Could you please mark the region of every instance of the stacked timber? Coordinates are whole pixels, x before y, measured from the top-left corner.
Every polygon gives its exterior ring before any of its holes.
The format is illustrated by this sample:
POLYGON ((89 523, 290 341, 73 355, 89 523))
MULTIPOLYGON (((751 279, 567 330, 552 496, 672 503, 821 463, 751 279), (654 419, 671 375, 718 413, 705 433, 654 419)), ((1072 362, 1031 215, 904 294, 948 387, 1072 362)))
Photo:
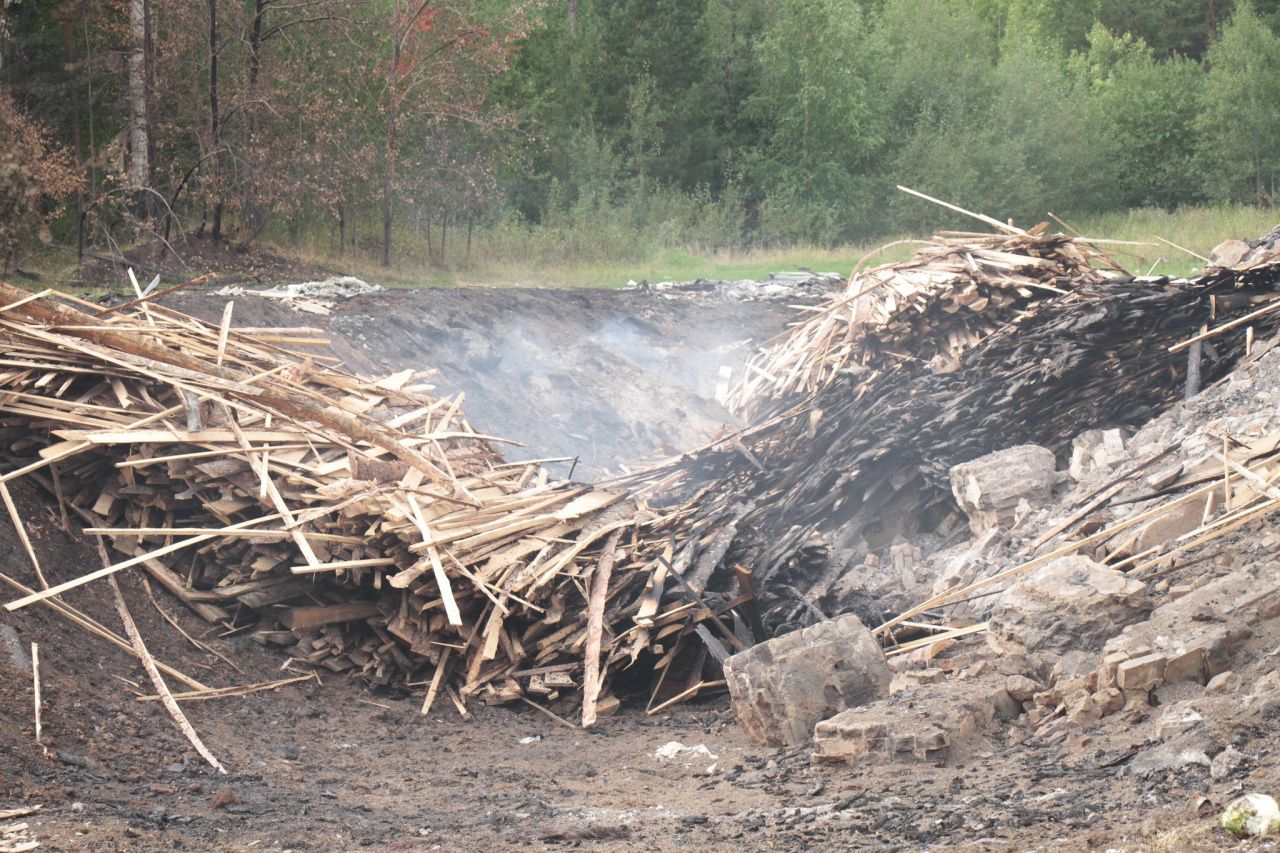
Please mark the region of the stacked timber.
POLYGON ((139 566, 204 617, 286 649, 297 664, 358 675, 375 684, 415 682, 428 685, 427 708, 439 693, 457 704, 565 697, 592 717, 598 700, 607 703, 606 673, 634 663, 642 651, 667 650, 712 614, 704 604, 665 601, 655 572, 662 564, 661 519, 625 491, 554 480, 537 462, 506 462, 496 448, 501 440, 475 431, 460 412, 460 397, 436 397, 413 370, 371 381, 343 371, 325 357, 290 350, 326 343, 312 330, 235 330, 230 305, 217 325, 141 300, 111 310, 50 291, 34 294, 0 283, 0 450, 7 470, 0 483, 22 475, 35 477, 87 525, 86 534, 107 537, 120 559, 68 582, 49 587, 38 565, 30 593, 5 605, 14 610, 127 568, 139 566))

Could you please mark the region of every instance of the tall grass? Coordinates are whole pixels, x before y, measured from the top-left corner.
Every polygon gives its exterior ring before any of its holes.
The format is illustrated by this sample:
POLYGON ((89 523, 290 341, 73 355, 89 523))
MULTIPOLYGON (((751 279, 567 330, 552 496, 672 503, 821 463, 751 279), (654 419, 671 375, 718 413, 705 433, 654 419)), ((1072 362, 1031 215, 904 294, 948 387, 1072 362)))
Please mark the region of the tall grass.
MULTIPOLYGON (((439 260, 440 234, 433 233, 430 254, 424 229, 403 225, 395 232, 392 268, 380 266, 378 240, 362 238, 358 246, 339 249, 332 231, 316 229, 275 236, 279 250, 310 266, 342 271, 391 287, 488 285, 587 288, 621 288, 628 280, 759 279, 775 271, 804 269, 846 273, 864 258, 869 265, 908 257, 916 248, 908 243, 878 251, 893 238, 840 246, 798 245, 760 248, 745 245, 742 220, 735 208, 685 194, 619 206, 577 206, 534 226, 513 216, 472 230, 469 254, 467 228, 453 226, 448 232, 443 261, 439 260)), ((1280 211, 1236 205, 1166 210, 1151 208, 1062 217, 1074 230, 1086 236, 1127 242, 1105 246, 1127 270, 1139 274, 1189 275, 1203 267, 1201 260, 1156 238, 1161 238, 1204 257, 1225 238, 1253 239, 1269 231, 1280 219, 1280 211)), ((363 228, 360 233, 374 235, 374 228, 363 228)))
POLYGON ((1140 246, 1110 246, 1122 264, 1133 272, 1174 275, 1188 275, 1199 271, 1204 265, 1202 260, 1159 239, 1161 238, 1206 258, 1215 246, 1227 239, 1251 240, 1262 236, 1280 223, 1280 210, 1240 205, 1185 207, 1171 211, 1155 208, 1147 208, 1083 216, 1078 221, 1066 220, 1086 236, 1147 243, 1140 246))

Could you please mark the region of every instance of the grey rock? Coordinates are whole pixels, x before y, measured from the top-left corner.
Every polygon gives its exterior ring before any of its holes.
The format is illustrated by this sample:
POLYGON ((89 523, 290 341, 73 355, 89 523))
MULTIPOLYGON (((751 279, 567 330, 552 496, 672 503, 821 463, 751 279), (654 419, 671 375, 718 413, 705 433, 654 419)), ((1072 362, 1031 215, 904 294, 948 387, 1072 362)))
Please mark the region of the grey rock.
POLYGON ((1008 448, 953 467, 950 472, 952 491, 957 502, 968 517, 973 534, 979 535, 992 528, 1004 526, 1014 521, 1020 504, 1025 501, 1032 506, 1043 503, 1050 497, 1056 481, 1055 458, 1051 450, 1035 445, 1028 444, 1008 448))
POLYGON ((1123 628, 1146 617, 1151 608, 1143 583, 1077 554, 1056 559, 1012 586, 1001 595, 992 611, 988 633, 989 644, 1001 654, 1074 650, 1081 651, 1096 650, 1123 628))
POLYGON ((0 650, 3 650, 10 664, 15 669, 29 674, 32 670, 32 662, 25 646, 16 630, 11 625, 0 623, 0 650))
POLYGON ((887 695, 892 675, 880 646, 855 615, 850 614, 772 639, 730 657, 723 664, 733 710, 746 733, 757 742, 773 746, 796 746, 809 741, 816 723, 850 707, 861 705, 887 695))

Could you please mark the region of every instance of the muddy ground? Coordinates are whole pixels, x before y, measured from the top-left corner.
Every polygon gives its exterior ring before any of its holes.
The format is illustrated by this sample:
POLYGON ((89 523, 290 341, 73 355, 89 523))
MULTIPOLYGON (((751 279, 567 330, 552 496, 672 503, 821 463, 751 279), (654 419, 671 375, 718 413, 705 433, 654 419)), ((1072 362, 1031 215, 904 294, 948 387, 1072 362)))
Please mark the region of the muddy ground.
MULTIPOLYGON (((652 716, 628 706, 590 733, 569 729, 529 708, 477 708, 468 722, 444 701, 423 717, 422 691, 373 691, 337 675, 249 696, 183 704, 192 722, 231 774, 221 778, 202 762, 156 703, 136 701, 151 690, 136 660, 35 606, 0 618, 22 641, 40 643, 45 750, 34 743, 31 674, 0 645, 0 809, 39 804, 43 810, 22 820, 47 850, 433 849, 466 850, 577 846, 603 850, 886 849, 1223 849, 1234 842, 1212 826, 1212 815, 1233 793, 1198 764, 1146 771, 1134 760, 1149 751, 1147 728, 1111 717, 1096 732, 1048 745, 1003 728, 950 766, 812 767, 806 750, 764 750, 745 741, 721 696, 652 716), (715 754, 685 766, 660 763, 654 751, 673 739, 715 754)), ((479 428, 520 438, 541 454, 581 455, 593 471, 612 469, 659 443, 690 447, 724 419, 709 397, 719 365, 746 355, 725 345, 772 334, 790 314, 782 304, 662 300, 650 294, 425 291, 361 297, 326 318, 300 316, 272 303, 237 316, 256 325, 323 324, 350 338, 353 347, 334 346, 354 363, 441 368, 440 387, 465 389, 470 420, 479 428), (590 449, 565 438, 568 428, 596 439, 590 449)), ((220 637, 157 589, 157 602, 189 632, 233 660, 241 671, 192 646, 162 619, 134 573, 120 577, 128 604, 155 656, 214 687, 280 678, 281 655, 239 637, 220 637)), ((96 564, 96 556, 34 487, 19 481, 14 494, 51 582, 75 577, 96 564)), ((1215 722, 1211 737, 1255 755, 1246 768, 1249 789, 1280 791, 1280 771, 1272 747, 1275 719, 1215 722)), ((109 587, 97 583, 68 594, 68 600, 119 632, 109 587)), ((5 573, 33 582, 23 552, 7 522, 0 525, 0 565, 5 573)), ((196 295, 181 299, 183 309, 216 317, 225 299, 196 295)))

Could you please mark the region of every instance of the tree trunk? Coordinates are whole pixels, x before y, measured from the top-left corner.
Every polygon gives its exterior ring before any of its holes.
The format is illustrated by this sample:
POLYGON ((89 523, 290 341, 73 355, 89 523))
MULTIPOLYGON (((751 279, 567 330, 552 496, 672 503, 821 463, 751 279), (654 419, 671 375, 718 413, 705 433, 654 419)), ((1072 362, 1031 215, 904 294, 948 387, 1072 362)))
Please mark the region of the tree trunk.
POLYGON ((471 214, 468 214, 467 227, 466 251, 465 260, 467 265, 469 265, 471 260, 472 234, 473 228, 473 218, 471 214))
MULTIPOLYGON (((388 116, 386 139, 386 167, 384 176, 382 213, 383 235, 381 258, 381 266, 386 267, 390 266, 394 195, 395 165, 395 156, 396 124, 393 106, 388 116)), ((391 97, 394 101, 394 92, 391 97)))
POLYGON ((447 220, 446 215, 442 212, 441 221, 441 243, 439 257, 439 261, 442 266, 445 262, 447 231, 447 220))
MULTIPOLYGON (((81 168, 84 162, 81 134, 81 122, 78 81, 74 73, 71 79, 69 88, 72 113, 72 123, 74 154, 77 168, 81 168)), ((77 244, 77 264, 82 263, 84 251, 85 209, 83 184, 77 186, 76 198, 77 244)), ((73 68, 75 63, 74 46, 74 19, 68 18, 63 21, 65 51, 68 68, 73 68)))
POLYGON ((391 30, 393 50, 389 69, 385 142, 385 163, 382 206, 383 232, 381 263, 383 267, 390 267, 395 170, 395 152, 399 99, 397 82, 400 71, 401 43, 401 3, 397 0, 393 8, 394 15, 391 30))
MULTIPOLYGON (((151 11, 149 0, 144 0, 144 75, 146 122, 148 148, 147 149, 147 182, 150 187, 154 182, 154 172, 157 158, 155 149, 157 137, 154 69, 155 51, 151 11)), ((155 200, 150 199, 147 206, 155 213, 159 209, 155 200)))
POLYGON ((129 157, 126 172, 127 184, 136 210, 141 214, 143 206, 142 200, 149 170, 148 156, 149 146, 147 123, 145 65, 147 0, 129 0, 129 30, 127 68, 127 88, 129 157))
POLYGON ((263 21, 269 0, 254 0, 254 12, 249 43, 249 89, 251 96, 256 91, 261 65, 261 49, 263 21))
MULTIPOLYGON (((217 0, 208 0, 209 28, 209 98, 211 141, 212 150, 216 152, 220 145, 220 124, 218 100, 218 41, 219 37, 217 11, 217 0)), ((215 152, 211 159, 214 193, 213 212, 210 237, 215 241, 222 240, 222 221, 224 204, 222 197, 220 155, 215 152)))

